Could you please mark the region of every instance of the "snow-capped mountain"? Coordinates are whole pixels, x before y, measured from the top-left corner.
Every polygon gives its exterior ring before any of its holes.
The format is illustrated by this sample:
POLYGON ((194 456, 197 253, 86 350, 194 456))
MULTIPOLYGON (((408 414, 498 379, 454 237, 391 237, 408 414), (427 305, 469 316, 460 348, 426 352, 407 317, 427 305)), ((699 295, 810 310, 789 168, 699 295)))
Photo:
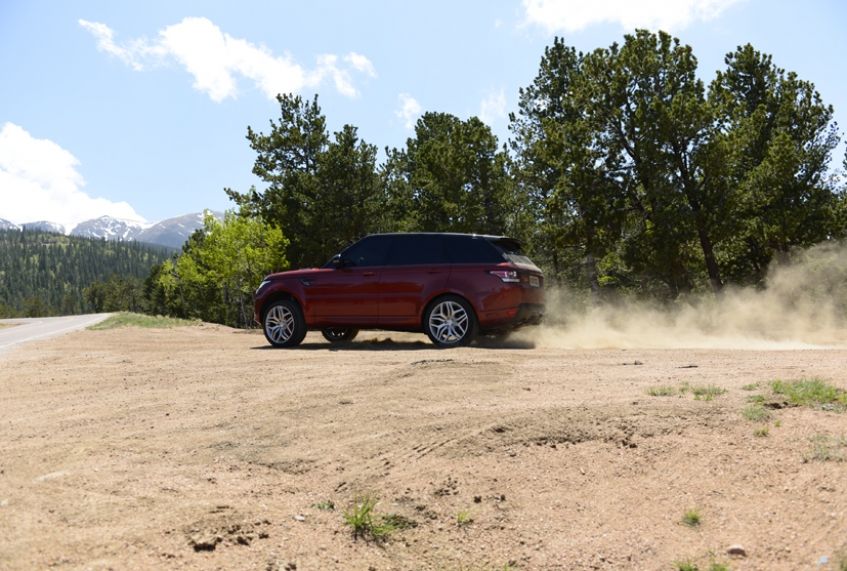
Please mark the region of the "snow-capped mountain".
MULTIPOLYGON (((71 230, 70 235, 93 238, 123 241, 136 241, 159 245, 177 249, 181 247, 193 232, 203 226, 204 212, 198 212, 164 220, 146 227, 136 222, 118 219, 110 216, 104 216, 79 223, 71 230)), ((11 229, 65 233, 64 227, 56 223, 45 221, 30 222, 18 225, 4 219, 0 218, 0 230, 11 229)), ((210 211, 216 218, 223 219, 223 213, 210 211)))
POLYGON ((101 217, 83 222, 77 225, 70 233, 71 235, 121 241, 127 241, 134 240, 138 234, 144 230, 144 226, 138 223, 123 220, 107 216, 101 216, 101 217))
MULTIPOLYGON (((174 248, 180 248, 194 231, 203 226, 204 212, 198 212, 164 220, 138 233, 134 238, 138 241, 162 245, 174 248)), ((211 212, 217 219, 222 219, 223 215, 218 212, 211 212)))
POLYGON ((32 231, 51 232, 63 234, 66 232, 63 225, 54 222, 46 221, 40 221, 28 222, 20 225, 21 229, 32 231))
POLYGON ((19 226, 7 220, 0 218, 0 230, 20 230, 19 226))

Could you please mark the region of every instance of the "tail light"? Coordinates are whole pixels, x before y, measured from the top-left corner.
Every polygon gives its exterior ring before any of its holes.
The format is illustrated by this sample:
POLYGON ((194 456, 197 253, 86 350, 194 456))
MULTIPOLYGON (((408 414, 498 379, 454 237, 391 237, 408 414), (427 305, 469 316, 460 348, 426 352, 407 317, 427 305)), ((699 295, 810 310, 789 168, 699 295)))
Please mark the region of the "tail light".
POLYGON ((489 273, 499 278, 501 281, 509 283, 520 283, 520 278, 517 271, 513 270, 490 270, 489 273))

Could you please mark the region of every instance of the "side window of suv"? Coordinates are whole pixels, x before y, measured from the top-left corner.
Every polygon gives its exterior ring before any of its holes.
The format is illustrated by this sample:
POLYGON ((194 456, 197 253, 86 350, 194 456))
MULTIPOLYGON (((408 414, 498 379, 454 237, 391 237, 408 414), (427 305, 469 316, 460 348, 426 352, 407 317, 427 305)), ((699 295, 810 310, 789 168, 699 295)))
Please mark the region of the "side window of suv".
POLYGON ((505 261, 503 257, 489 241, 483 237, 469 236, 447 236, 447 248, 449 255, 450 261, 457 264, 464 263, 500 263, 505 261))
POLYGON ((392 244, 386 265, 391 266, 420 265, 432 265, 449 263, 445 249, 444 238, 440 235, 418 234, 409 234, 405 235, 395 235, 392 244))
POLYGON ((342 254, 343 260, 349 265, 358 267, 367 266, 383 266, 392 240, 392 236, 380 235, 367 237, 347 248, 342 254))

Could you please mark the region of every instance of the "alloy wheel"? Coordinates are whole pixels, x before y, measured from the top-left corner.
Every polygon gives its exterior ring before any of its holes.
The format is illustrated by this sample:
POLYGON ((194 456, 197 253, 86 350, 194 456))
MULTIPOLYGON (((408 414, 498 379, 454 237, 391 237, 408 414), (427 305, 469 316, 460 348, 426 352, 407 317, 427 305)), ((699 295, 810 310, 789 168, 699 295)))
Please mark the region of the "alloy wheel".
POLYGON ((464 307, 456 301, 450 300, 446 300, 438 303, 430 313, 428 326, 432 336, 437 342, 447 345, 457 344, 463 340, 468 332, 470 324, 470 319, 468 313, 464 307))

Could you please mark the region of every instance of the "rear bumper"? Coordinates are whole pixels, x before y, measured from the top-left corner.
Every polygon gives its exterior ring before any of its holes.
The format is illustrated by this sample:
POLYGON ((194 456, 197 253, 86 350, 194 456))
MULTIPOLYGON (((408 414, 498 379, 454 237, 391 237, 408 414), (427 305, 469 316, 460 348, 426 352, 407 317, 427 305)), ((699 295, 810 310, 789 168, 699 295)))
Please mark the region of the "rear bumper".
POLYGON ((545 304, 527 303, 523 303, 514 308, 493 312, 480 320, 480 328, 483 333, 502 332, 514 330, 527 325, 539 325, 543 320, 545 309, 545 304))

